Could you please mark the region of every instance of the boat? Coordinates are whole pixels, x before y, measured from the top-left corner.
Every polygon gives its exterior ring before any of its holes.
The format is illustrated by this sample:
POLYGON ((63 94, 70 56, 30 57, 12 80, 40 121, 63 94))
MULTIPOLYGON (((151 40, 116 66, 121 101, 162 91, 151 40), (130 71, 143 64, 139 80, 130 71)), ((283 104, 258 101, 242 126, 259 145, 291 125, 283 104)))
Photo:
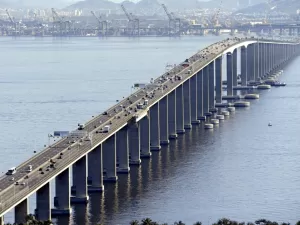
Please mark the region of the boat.
POLYGON ((269 121, 268 126, 272 126, 271 121, 270 123, 269 121))
POLYGON ((281 86, 286 86, 286 83, 282 82, 275 82, 271 85, 276 87, 281 86))

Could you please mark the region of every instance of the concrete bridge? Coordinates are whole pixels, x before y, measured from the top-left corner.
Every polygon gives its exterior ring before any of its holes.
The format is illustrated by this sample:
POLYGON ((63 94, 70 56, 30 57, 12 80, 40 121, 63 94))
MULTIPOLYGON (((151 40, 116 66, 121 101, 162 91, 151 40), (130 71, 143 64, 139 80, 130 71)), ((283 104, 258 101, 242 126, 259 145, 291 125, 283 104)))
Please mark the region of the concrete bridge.
MULTIPOLYGON (((234 109, 230 103, 224 103, 222 99, 236 99, 235 89, 248 89, 247 85, 259 83, 281 70, 286 64, 300 53, 300 43, 284 41, 249 39, 239 39, 235 38, 222 41, 211 45, 192 56, 187 60, 161 76, 145 87, 139 90, 112 107, 102 114, 95 117, 86 123, 83 132, 75 132, 37 154, 17 167, 17 172, 12 175, 6 175, 0 178, 0 225, 4 223, 4 216, 11 209, 15 209, 15 223, 23 223, 28 212, 28 197, 36 192, 36 217, 41 220, 47 220, 56 215, 71 213, 71 204, 83 204, 89 201, 89 192, 103 192, 105 182, 117 182, 119 173, 129 173, 130 167, 140 165, 142 159, 151 157, 151 151, 159 151, 162 145, 168 145, 170 141, 194 126, 204 123, 206 128, 211 128, 234 109), (52 200, 50 182, 55 178, 55 196, 54 201, 55 209, 50 209, 52 200), (223 97, 222 82, 224 77, 227 81, 227 95, 223 97), (241 63, 241 79, 238 83, 238 76, 237 71, 238 63, 241 63), (222 71, 222 62, 226 57, 226 75, 222 71), (73 175, 71 187, 70 180, 71 166, 73 175), (33 171, 27 171, 31 164, 33 171), (104 129, 108 126, 109 130, 104 129)), ((248 106, 249 102, 237 101, 235 106, 248 106)))

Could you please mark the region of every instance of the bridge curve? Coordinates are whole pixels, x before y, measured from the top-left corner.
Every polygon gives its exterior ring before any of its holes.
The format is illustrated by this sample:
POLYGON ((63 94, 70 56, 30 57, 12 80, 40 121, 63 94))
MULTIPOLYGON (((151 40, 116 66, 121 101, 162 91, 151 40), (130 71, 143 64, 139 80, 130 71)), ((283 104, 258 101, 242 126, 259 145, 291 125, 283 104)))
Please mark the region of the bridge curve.
MULTIPOLYGON (((36 216, 41 220, 51 219, 51 215, 62 214, 70 214, 70 203, 88 203, 88 192, 104 191, 104 182, 117 182, 117 173, 129 173, 130 166, 139 165, 142 158, 151 158, 151 151, 159 151, 162 145, 166 145, 187 129, 191 129, 193 125, 204 123, 207 128, 211 128, 219 120, 229 113, 226 107, 230 106, 232 110, 232 104, 223 102, 223 99, 236 99, 242 96, 236 96, 234 90, 260 84, 281 70, 290 60, 299 55, 300 51, 300 43, 276 40, 248 39, 233 38, 221 41, 206 47, 144 87, 134 93, 86 123, 82 133, 74 130, 73 134, 46 148, 17 167, 17 172, 13 175, 6 175, 0 178, 0 225, 3 223, 3 217, 10 209, 15 208, 15 223, 23 223, 28 212, 28 196, 37 192, 37 205, 36 216), (55 209, 51 209, 51 192, 49 183, 52 179, 56 179, 56 186, 55 209), (226 68, 227 95, 223 96, 222 84, 223 80, 222 65, 224 56, 226 59, 226 68), (237 73, 238 55, 240 53, 241 63, 241 79, 239 82, 237 73), (69 181, 71 165, 73 173, 73 187, 69 181), (32 171, 27 171, 29 165, 33 167, 32 171)), ((247 102, 240 102, 236 105, 249 106, 247 102)))

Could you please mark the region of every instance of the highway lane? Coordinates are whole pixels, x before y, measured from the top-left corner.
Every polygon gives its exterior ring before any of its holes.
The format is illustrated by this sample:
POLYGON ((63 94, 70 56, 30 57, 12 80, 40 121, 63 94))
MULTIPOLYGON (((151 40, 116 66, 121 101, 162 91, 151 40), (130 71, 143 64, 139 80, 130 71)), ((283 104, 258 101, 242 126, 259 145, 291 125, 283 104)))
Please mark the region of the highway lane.
POLYGON ((206 48, 198 52, 189 59, 193 62, 190 67, 184 68, 180 65, 154 80, 154 84, 159 86, 152 85, 148 85, 144 88, 139 90, 112 107, 107 112, 108 116, 102 114, 95 117, 87 123, 84 130, 91 134, 92 141, 91 142, 93 145, 88 146, 84 140, 79 146, 78 144, 81 138, 72 138, 68 137, 44 150, 39 154, 28 161, 20 167, 18 167, 18 172, 12 177, 16 177, 14 182, 9 180, 12 176, 5 176, 0 180, 0 204, 1 215, 3 210, 8 208, 3 206, 11 202, 11 206, 16 203, 15 197, 11 199, 12 193, 16 193, 16 189, 21 198, 35 189, 32 188, 39 186, 48 176, 48 174, 52 174, 50 177, 61 172, 58 168, 43 175, 37 170, 41 167, 45 167, 50 165, 50 159, 54 159, 57 161, 57 165, 64 167, 71 165, 75 161, 107 138, 115 131, 126 125, 127 123, 133 116, 138 103, 142 103, 145 99, 149 99, 149 105, 153 104, 180 84, 186 79, 194 74, 188 74, 187 71, 192 68, 200 68, 210 60, 213 60, 215 54, 219 54, 229 47, 228 43, 232 44, 240 41, 238 40, 232 40, 228 41, 222 41, 206 48), (109 133, 96 133, 96 131, 100 131, 107 124, 111 124, 111 129, 109 133), (29 165, 32 165, 34 170, 29 173, 29 179, 24 179, 27 173, 23 172, 29 165), (27 184, 24 186, 19 186, 16 188, 15 181, 24 182, 27 184), (182 76, 183 80, 177 80, 171 79, 176 75, 182 76), (61 160, 56 159, 60 153, 64 154, 61 160), (66 161, 65 154, 67 154, 70 161, 66 161), (80 150, 73 152, 74 147, 80 150), (72 152, 71 156, 65 151, 72 152), (214 53, 209 54, 213 49, 214 53), (71 151, 67 149, 71 147, 71 151))

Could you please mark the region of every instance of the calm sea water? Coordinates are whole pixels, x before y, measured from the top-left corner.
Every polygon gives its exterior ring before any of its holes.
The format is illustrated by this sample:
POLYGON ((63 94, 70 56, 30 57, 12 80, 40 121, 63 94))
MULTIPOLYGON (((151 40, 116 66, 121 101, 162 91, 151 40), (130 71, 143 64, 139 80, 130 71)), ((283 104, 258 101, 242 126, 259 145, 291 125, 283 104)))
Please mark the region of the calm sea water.
MULTIPOLYGON (((129 175, 120 175, 118 184, 105 185, 105 194, 92 194, 88 206, 75 206, 71 218, 58 218, 57 224, 96 224, 100 222, 110 225, 127 224, 132 220, 150 217, 157 221, 170 223, 176 220, 184 220, 188 225, 199 220, 206 224, 214 222, 219 218, 226 217, 238 220, 249 221, 264 217, 272 220, 294 222, 300 219, 300 164, 299 135, 300 129, 298 119, 300 111, 300 75, 300 57, 287 67, 282 78, 288 86, 259 92, 262 98, 251 102, 251 107, 247 109, 239 109, 212 131, 205 130, 200 126, 194 128, 157 153, 149 160, 143 160, 141 167, 132 167, 129 175), (267 127, 270 120, 274 126, 267 127)), ((127 39, 120 38, 101 40, 95 38, 57 39, 48 38, 38 39, 26 38, 18 39, 0 38, 0 147, 0 169, 2 173, 33 155, 33 150, 41 150, 44 144, 48 144, 47 134, 57 130, 71 130, 76 128, 77 123, 86 121, 115 103, 115 101, 130 93, 132 84, 136 82, 147 82, 163 73, 167 63, 179 63, 198 50, 225 37, 187 37, 179 39, 159 38, 127 39)), ((5 216, 6 221, 12 221, 13 213, 9 213, 5 216)), ((34 209, 34 195, 31 199, 30 211, 34 209)))

